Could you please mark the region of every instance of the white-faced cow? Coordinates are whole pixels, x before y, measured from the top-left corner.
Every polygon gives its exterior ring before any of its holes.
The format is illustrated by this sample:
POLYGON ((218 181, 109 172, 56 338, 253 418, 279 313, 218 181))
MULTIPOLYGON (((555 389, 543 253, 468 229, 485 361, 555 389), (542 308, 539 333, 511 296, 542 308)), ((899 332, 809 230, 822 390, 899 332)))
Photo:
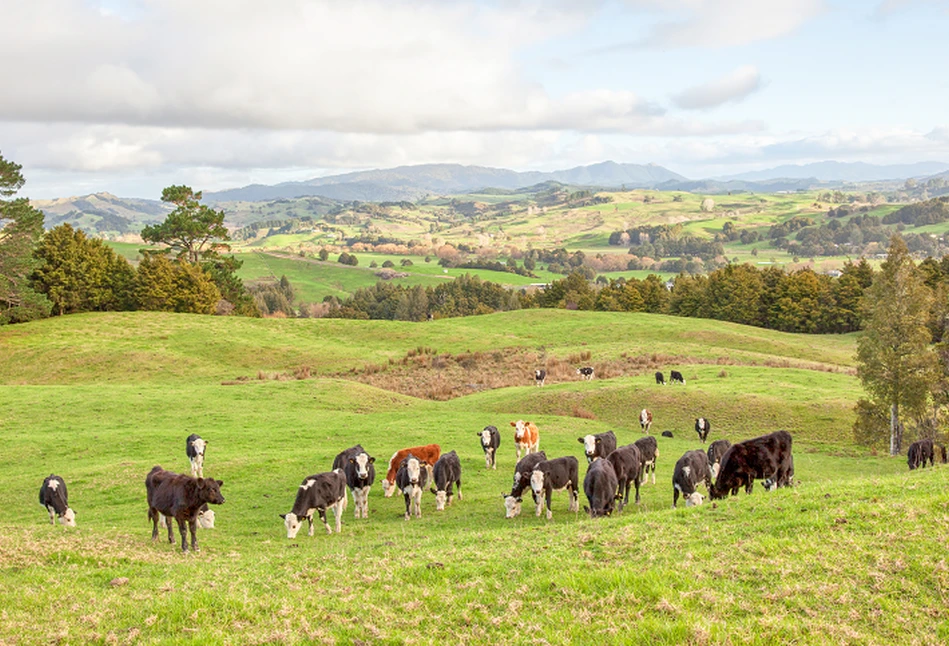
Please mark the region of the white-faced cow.
POLYGON ((722 457, 719 472, 709 495, 713 499, 723 498, 729 494, 735 495, 742 486, 747 493, 751 494, 755 478, 766 480, 768 489, 791 485, 793 476, 792 437, 786 430, 773 433, 734 444, 728 448, 722 457))
POLYGON ((361 453, 366 451, 358 444, 346 449, 336 455, 332 464, 331 471, 336 469, 345 470, 346 463, 347 465, 350 459, 361 453))
POLYGON ((908 469, 912 470, 926 466, 927 460, 930 466, 934 466, 934 459, 935 453, 933 439, 926 438, 915 442, 910 445, 907 454, 908 469))
POLYGON ((635 485, 635 503, 640 503, 640 475, 643 468, 643 461, 639 447, 635 444, 629 444, 615 450, 606 458, 613 466, 617 479, 617 498, 620 502, 619 507, 620 511, 628 504, 630 487, 635 485))
MULTIPOLYGON (((523 491, 530 488, 530 478, 535 466, 548 458, 543 450, 528 455, 518 461, 514 472, 512 489, 510 494, 501 494, 505 504, 506 518, 513 518, 520 514, 523 491)), ((531 491, 536 506, 538 497, 531 491)))
POLYGON ((594 367, 582 367, 577 369, 577 374, 581 376, 585 380, 592 380, 594 377, 594 367))
POLYGON ((403 494, 406 508, 405 520, 409 520, 413 512, 417 518, 421 518, 421 502, 422 494, 428 479, 428 472, 423 461, 410 454, 401 462, 396 475, 396 486, 403 494))
POLYGON ((433 486, 432 491, 436 497, 436 511, 444 511, 446 504, 451 505, 453 493, 453 487, 456 486, 458 491, 458 499, 462 501, 461 480, 461 468, 460 461, 455 451, 453 450, 440 457, 433 467, 433 486))
POLYGON ((656 438, 652 436, 647 436, 636 440, 635 445, 639 448, 642 461, 642 467, 640 476, 641 482, 645 483, 651 470, 652 476, 652 483, 656 485, 656 475, 655 475, 657 459, 659 455, 658 444, 656 438))
POLYGON ((327 521, 327 510, 332 509, 335 517, 336 532, 340 534, 342 515, 346 505, 346 477, 342 470, 337 470, 321 473, 306 477, 298 488, 297 495, 291 512, 279 516, 284 519, 288 539, 295 538, 303 524, 304 519, 309 522, 308 535, 314 536, 313 513, 317 512, 328 533, 332 534, 332 529, 327 521))
POLYGON ((707 491, 711 489, 711 477, 706 453, 701 450, 693 450, 685 453, 676 463, 673 476, 673 507, 676 507, 680 493, 684 496, 687 507, 701 505, 704 497, 695 490, 698 483, 704 483, 707 491))
POLYGON ((658 385, 666 385, 666 382, 663 373, 659 371, 658 370, 655 374, 655 378, 657 386, 658 385))
POLYGON ((186 441, 186 454, 190 461, 192 477, 203 477, 203 464, 205 456, 206 447, 208 442, 196 434, 190 434, 186 441))
POLYGON ((594 518, 611 515, 616 501, 616 493, 618 485, 617 475, 612 464, 609 460, 598 460, 590 464, 584 480, 584 492, 587 498, 589 506, 584 506, 584 511, 594 518))
POLYGON ((549 521, 552 517, 551 504, 551 496, 553 491, 567 490, 569 498, 569 511, 578 513, 579 509, 578 494, 579 490, 578 467, 578 460, 572 456, 568 456, 546 461, 537 464, 531 474, 530 484, 534 493, 537 497, 536 515, 539 517, 546 505, 546 516, 549 521))
POLYGON ((710 432, 710 423, 705 417, 700 417, 695 420, 695 430, 703 444, 705 443, 710 432))
POLYGON ((348 457, 343 470, 354 502, 355 512, 355 518, 368 518, 368 503, 369 495, 375 476, 375 470, 374 466, 375 458, 370 456, 357 445, 360 451, 354 455, 348 457))
POLYGON ((535 383, 538 386, 544 386, 547 373, 546 369, 535 369, 534 373, 535 383))
POLYGON ((718 474, 722 457, 726 451, 731 445, 728 440, 721 439, 715 441, 710 444, 707 453, 711 477, 714 481, 718 474))
POLYGON ((428 445, 405 448, 395 452, 390 459, 388 464, 386 477, 382 482, 385 497, 391 497, 398 489, 396 482, 396 477, 397 471, 403 460, 411 454, 425 464, 430 476, 432 466, 437 461, 440 456, 440 447, 437 443, 428 445))
POLYGON ((517 420, 509 423, 515 428, 515 436, 514 440, 516 451, 516 459, 520 461, 521 455, 521 451, 524 450, 525 455, 539 451, 539 432, 537 427, 534 423, 529 421, 517 420))
POLYGON ((52 474, 45 478, 40 490, 39 497, 40 504, 44 506, 49 514, 50 524, 55 524, 55 517, 59 517, 60 523, 65 526, 76 527, 75 512, 68 505, 68 496, 65 482, 60 476, 52 474))
POLYGON ((606 457, 616 449, 616 438, 613 431, 608 431, 594 435, 590 434, 583 437, 578 438, 578 442, 584 445, 584 450, 588 464, 598 459, 606 457))
MULTIPOLYGON (((187 534, 190 529, 191 548, 194 552, 198 550, 196 535, 198 516, 202 506, 208 504, 223 504, 225 500, 220 491, 223 481, 206 478, 196 478, 164 470, 159 466, 154 466, 145 479, 148 508, 148 517, 153 523, 152 539, 157 540, 160 517, 165 516, 177 522, 181 539, 181 551, 188 551, 187 534)), ((169 544, 174 542, 172 523, 167 522, 169 544)))
POLYGON ((683 376, 680 372, 675 370, 670 370, 670 383, 680 383, 684 385, 686 382, 683 376))
POLYGON ((648 410, 644 408, 641 412, 639 417, 639 421, 643 432, 648 434, 650 428, 653 421, 653 417, 652 413, 648 410))
POLYGON ((496 469, 496 461, 497 449, 499 448, 501 439, 498 429, 493 424, 485 427, 482 431, 478 433, 484 454, 487 469, 496 469))

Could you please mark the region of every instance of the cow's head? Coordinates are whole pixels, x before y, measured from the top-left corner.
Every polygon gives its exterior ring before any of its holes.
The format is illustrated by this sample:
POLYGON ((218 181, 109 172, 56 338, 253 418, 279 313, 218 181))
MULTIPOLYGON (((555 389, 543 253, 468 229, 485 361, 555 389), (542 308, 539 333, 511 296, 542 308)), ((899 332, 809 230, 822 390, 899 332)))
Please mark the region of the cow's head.
POLYGON ((210 478, 197 478, 198 492, 205 501, 212 504, 224 504, 225 500, 220 491, 220 487, 223 485, 223 481, 210 478))
POLYGON ((59 519, 61 523, 65 526, 72 527, 76 527, 75 517, 75 513, 73 509, 67 507, 66 511, 62 515, 59 519))
POLYGON ((204 529, 214 529, 215 513, 213 510, 207 509, 209 510, 199 511, 197 517, 197 521, 199 526, 204 529))
POLYGON ((504 502, 506 513, 506 518, 513 518, 517 516, 521 513, 521 503, 522 499, 520 496, 516 497, 508 494, 502 493, 502 498, 504 502))
POLYGON ((192 441, 191 444, 197 456, 203 457, 205 453, 207 442, 206 440, 199 438, 192 441))
POLYGON ((686 507, 696 506, 700 506, 703 502, 703 495, 698 492, 692 492, 694 493, 685 496, 686 507))
POLYGON ((382 484, 384 493, 384 497, 388 498, 393 496, 396 490, 396 485, 394 480, 390 481, 387 479, 383 479, 382 484))
POLYGON ((294 539, 303 525, 304 520, 309 520, 308 516, 297 516, 295 513, 291 512, 286 514, 281 514, 280 517, 284 519, 284 523, 287 531, 287 539, 294 539))
POLYGON ((482 447, 486 450, 490 448, 492 437, 492 431, 487 428, 478 433, 479 438, 480 436, 482 447))
POLYGON ((375 458, 368 455, 367 453, 363 452, 358 455, 354 458, 350 458, 350 463, 356 466, 356 476, 361 479, 365 479, 369 477, 369 472, 368 467, 375 462, 375 458))
POLYGON ((649 413, 647 409, 642 409, 640 416, 640 420, 641 424, 645 424, 648 421, 649 417, 649 413))
POLYGON ((535 379, 542 379, 546 372, 540 369, 535 369, 534 373, 535 379))
POLYGON ((406 470, 409 482, 411 485, 415 486, 419 485, 422 462, 417 458, 410 455, 404 463, 406 470))
POLYGON ((544 486, 545 475, 543 471, 536 469, 531 472, 530 481, 531 487, 535 494, 539 495, 543 492, 544 486))
POLYGON ((578 441, 584 445, 584 451, 588 462, 594 462, 594 456, 602 442, 601 438, 595 436, 591 434, 585 436, 577 439, 578 441))
POLYGON ((447 493, 444 489, 436 492, 436 511, 443 511, 445 508, 447 500, 447 493))
POLYGON ((591 518, 604 517, 611 516, 613 509, 613 503, 614 502, 610 501, 607 506, 601 509, 591 509, 584 505, 584 511, 589 514, 591 518))
POLYGON ((523 438, 525 434, 527 428, 530 422, 526 422, 522 420, 518 420, 515 422, 510 422, 511 426, 515 427, 515 438, 519 440, 523 438))

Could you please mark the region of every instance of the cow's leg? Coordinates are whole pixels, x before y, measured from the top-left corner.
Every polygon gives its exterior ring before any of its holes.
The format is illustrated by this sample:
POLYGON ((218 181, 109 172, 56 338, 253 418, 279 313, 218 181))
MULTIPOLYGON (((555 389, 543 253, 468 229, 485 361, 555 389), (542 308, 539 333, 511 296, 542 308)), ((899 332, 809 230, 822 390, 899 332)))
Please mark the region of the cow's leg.
POLYGON ((350 491, 353 499, 354 509, 354 515, 357 520, 360 516, 360 508, 361 510, 360 501, 360 490, 353 487, 350 491))
POLYGON ((312 537, 314 534, 315 529, 314 528, 313 519, 312 515, 308 516, 307 515, 308 527, 308 535, 312 537))
POLYGON ((516 445, 516 461, 520 461, 521 457, 521 447, 518 445, 516 445))
MULTIPOLYGON (((178 525, 181 538, 181 548, 183 552, 188 552, 187 537, 187 529, 185 520, 176 518, 178 525)), ((169 525, 170 528, 170 522, 169 525)))
POLYGON ((535 513, 536 517, 540 517, 542 514, 544 506, 544 494, 538 495, 534 493, 535 503, 535 513))
POLYGON ((345 493, 344 495, 333 507, 335 520, 336 532, 339 533, 341 532, 341 525, 342 515, 344 511, 346 499, 345 493))
POLYGON ((153 541, 157 540, 158 536, 158 513, 156 509, 149 507, 148 517, 153 523, 153 528, 152 539, 153 541))
POLYGON ((188 525, 190 533, 191 539, 191 547, 192 551, 199 551, 196 535, 197 523, 197 514, 188 521, 188 525))
POLYGON ((404 498, 406 511, 405 514, 405 520, 409 520, 411 516, 410 505, 410 497, 409 493, 404 492, 404 498))
POLYGON ((674 486, 673 488, 674 492, 673 503, 673 507, 675 508, 677 507, 677 503, 679 496, 679 492, 680 494, 678 487, 674 486))
POLYGON ((47 510, 49 515, 50 524, 55 526, 55 512, 53 507, 51 506, 47 506, 47 510))
POLYGON ((652 483, 654 486, 656 483, 656 465, 654 461, 651 467, 652 483))
POLYGON ((457 481, 458 496, 458 500, 462 500, 462 498, 463 500, 461 487, 462 487, 461 479, 459 478, 457 481))
MULTIPOLYGON (((328 508, 325 507, 317 509, 319 517, 328 533, 331 534, 332 530, 327 520, 327 514, 328 508)), ((329 507, 335 507, 336 503, 335 503, 329 507)))
POLYGON ((414 491, 414 500, 416 511, 416 518, 422 518, 421 506, 421 502, 423 493, 421 487, 416 487, 414 491))
POLYGON ((551 508, 552 500, 552 487, 546 490, 545 494, 546 516, 547 520, 552 520, 552 512, 551 508))
MULTIPOLYGON (((635 491, 635 503, 638 504, 640 503, 640 484, 638 479, 634 479, 635 491)), ((628 488, 627 490, 627 497, 628 495, 628 488)))

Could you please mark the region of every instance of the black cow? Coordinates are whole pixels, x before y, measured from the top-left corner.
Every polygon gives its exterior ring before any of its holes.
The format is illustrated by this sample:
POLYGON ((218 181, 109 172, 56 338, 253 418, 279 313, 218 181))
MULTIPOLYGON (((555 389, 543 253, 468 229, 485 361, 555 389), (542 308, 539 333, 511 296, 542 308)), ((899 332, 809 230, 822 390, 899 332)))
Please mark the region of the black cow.
POLYGON ((934 466, 934 446, 933 439, 928 439, 919 440, 911 444, 907 453, 907 460, 910 471, 918 468, 925 467, 928 460, 930 466, 934 466))
POLYGON ((327 510, 332 509, 335 517, 336 533, 341 532, 341 518, 346 505, 346 475, 339 469, 306 477, 299 487, 291 512, 279 516, 284 519, 288 539, 295 538, 305 519, 309 522, 308 534, 314 536, 313 516, 314 510, 318 513, 328 533, 333 533, 327 521, 327 510))
POLYGON ((748 494, 752 493, 754 479, 765 479, 767 489, 792 485, 793 471, 792 438, 788 431, 778 431, 771 434, 736 443, 727 449, 722 457, 719 472, 709 495, 713 499, 723 498, 729 494, 735 495, 742 486, 748 494))
POLYGON ((941 463, 945 464, 949 463, 949 453, 947 453, 947 449, 944 445, 940 444, 936 444, 935 449, 937 456, 941 463))
POLYGON ((647 436, 641 438, 635 442, 641 453, 642 467, 640 475, 640 481, 644 483, 648 477, 649 472, 651 471, 653 484, 656 485, 656 478, 655 474, 656 466, 656 462, 659 455, 658 444, 656 438, 652 436, 647 436))
POLYGON ((718 473, 722 457, 726 451, 731 445, 729 441, 724 439, 718 440, 711 443, 708 448, 707 455, 711 477, 713 479, 717 478, 718 473))
POLYGON ((553 491, 567 490, 569 498, 569 511, 579 513, 578 494, 579 490, 578 465, 577 459, 571 455, 541 462, 535 466, 530 478, 530 483, 533 491, 537 498, 536 514, 539 518, 546 505, 546 516, 549 521, 552 517, 551 506, 551 496, 553 491))
POLYGON ((543 386, 548 372, 544 369, 535 369, 534 373, 535 383, 538 386, 543 386))
POLYGON ((664 376, 662 372, 657 371, 655 374, 655 378, 657 386, 658 385, 666 385, 666 382, 664 376))
POLYGON ((616 449, 617 441, 613 431, 609 431, 594 435, 590 434, 583 437, 578 438, 578 442, 584 445, 584 451, 589 464, 600 458, 605 458, 616 449))
POLYGON ((680 383, 685 384, 686 382, 681 373, 673 369, 670 373, 670 383, 680 383))
POLYGON ((695 430, 703 444, 705 443, 710 432, 710 423, 705 417, 700 417, 695 420, 695 430))
POLYGON ((485 427, 482 431, 477 434, 479 436, 484 454, 487 469, 496 469, 496 456, 501 440, 500 434, 496 426, 490 425, 485 427))
POLYGON ((443 455, 436 461, 433 470, 433 478, 434 484, 432 491, 436 496, 436 511, 441 511, 445 509, 446 504, 452 504, 453 486, 457 486, 458 492, 458 499, 462 501, 461 480, 461 464, 456 452, 453 450, 443 455))
MULTIPOLYGON (((506 518, 513 518, 521 513, 521 505, 523 490, 530 488, 531 475, 536 465, 547 460, 545 452, 541 451, 529 454, 520 460, 515 467, 512 490, 509 494, 501 494, 505 504, 506 518)), ((531 491, 536 506, 537 496, 531 491)))
POLYGON ((674 436, 672 432, 670 431, 663 431, 661 434, 662 437, 673 438, 674 436))
POLYGON ((711 490, 712 483, 709 468, 708 458, 705 452, 701 450, 692 450, 685 453, 676 463, 673 476, 673 488, 674 492, 673 507, 676 507, 680 493, 685 497, 686 507, 702 505, 703 496, 696 491, 696 485, 704 482, 707 490, 711 490))
POLYGON ((590 464, 584 480, 584 492, 590 505, 583 510, 593 518, 611 515, 616 499, 616 493, 618 484, 617 475, 612 464, 609 460, 598 460, 590 464))
POLYGON ((628 504, 631 484, 635 486, 635 503, 640 503, 640 475, 643 468, 642 457, 639 447, 635 444, 629 444, 615 450, 606 458, 613 466, 617 479, 617 498, 620 502, 619 507, 620 511, 628 504))
MULTIPOLYGON (((197 478, 164 470, 161 466, 155 466, 148 474, 145 481, 148 507, 148 517, 153 523, 152 541, 158 538, 158 526, 162 515, 177 521, 180 535, 182 551, 188 551, 187 533, 190 529, 192 551, 198 551, 196 535, 197 521, 201 507, 206 504, 223 504, 225 500, 220 491, 223 481, 206 478, 197 478)), ((169 544, 174 542, 172 523, 167 522, 169 544)))
POLYGON ((336 469, 345 470, 345 467, 351 459, 362 453, 366 453, 362 446, 358 444, 354 446, 346 449, 336 455, 332 464, 331 471, 336 469))
POLYGON ((350 454, 346 459, 343 469, 344 474, 354 502, 355 512, 355 518, 368 518, 368 497, 375 478, 374 458, 364 451, 361 446, 357 446, 342 453, 346 453, 358 448, 358 453, 350 454))
POLYGON ((582 378, 586 380, 592 380, 594 377, 594 367, 582 367, 577 369, 577 374, 581 375, 582 378))
POLYGON ((50 524, 55 524, 55 517, 59 517, 60 523, 65 526, 76 527, 75 512, 68 505, 68 498, 66 484, 60 476, 51 474, 44 480, 39 493, 39 502, 48 510, 50 524))
POLYGON ((196 434, 190 434, 186 441, 186 454, 189 459, 191 466, 191 473, 192 477, 203 477, 203 463, 208 442, 196 434))
POLYGON ((398 490, 403 492, 406 509, 405 520, 409 520, 413 509, 417 518, 421 518, 421 503, 422 493, 427 483, 428 476, 427 463, 410 454, 401 462, 396 475, 396 483, 398 490))

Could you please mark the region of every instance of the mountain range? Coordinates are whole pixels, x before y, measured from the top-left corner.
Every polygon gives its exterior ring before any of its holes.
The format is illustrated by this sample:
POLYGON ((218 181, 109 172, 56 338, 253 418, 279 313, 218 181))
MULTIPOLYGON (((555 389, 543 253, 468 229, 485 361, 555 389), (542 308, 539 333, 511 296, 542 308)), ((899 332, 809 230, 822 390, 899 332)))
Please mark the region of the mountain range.
POLYGON ((919 162, 912 164, 886 165, 878 165, 860 162, 823 161, 801 165, 784 165, 768 169, 737 174, 721 177, 720 180, 737 180, 757 182, 762 181, 772 181, 776 179, 813 179, 825 182, 864 182, 925 177, 949 170, 949 164, 940 162, 919 162))

